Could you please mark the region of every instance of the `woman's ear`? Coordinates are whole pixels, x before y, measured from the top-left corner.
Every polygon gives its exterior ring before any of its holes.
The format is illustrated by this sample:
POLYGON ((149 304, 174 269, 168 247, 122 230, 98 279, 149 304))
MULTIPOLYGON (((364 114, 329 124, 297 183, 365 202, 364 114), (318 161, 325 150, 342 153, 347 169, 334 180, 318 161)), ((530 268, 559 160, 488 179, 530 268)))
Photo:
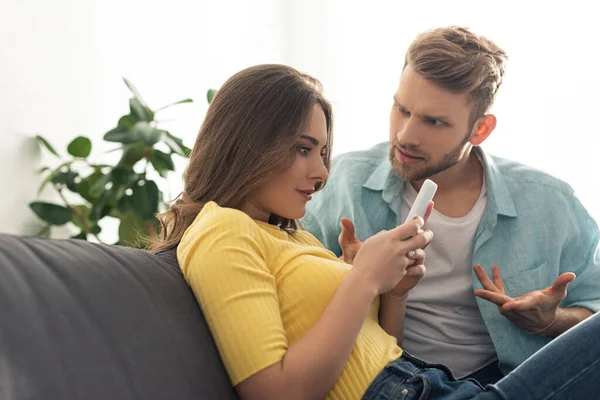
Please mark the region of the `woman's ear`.
POLYGON ((471 134, 470 143, 475 146, 479 146, 486 140, 496 127, 496 117, 490 113, 479 118, 475 123, 471 134))

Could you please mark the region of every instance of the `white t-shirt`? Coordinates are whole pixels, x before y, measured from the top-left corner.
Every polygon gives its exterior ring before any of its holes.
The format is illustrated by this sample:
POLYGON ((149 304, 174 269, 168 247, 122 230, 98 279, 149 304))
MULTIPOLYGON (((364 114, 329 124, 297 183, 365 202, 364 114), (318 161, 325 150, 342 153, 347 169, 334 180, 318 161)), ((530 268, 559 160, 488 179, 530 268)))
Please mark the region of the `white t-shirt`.
MULTIPOLYGON (((480 314, 473 291, 472 278, 472 261, 474 237, 486 204, 487 196, 484 182, 479 198, 473 208, 466 216, 459 218, 450 218, 433 209, 425 227, 434 233, 434 239, 426 249, 426 273, 417 286, 410 291, 407 303, 403 348, 413 355, 431 363, 440 363, 449 366, 457 378, 464 377, 498 359, 494 347, 480 314)), ((407 215, 417 195, 411 184, 407 182, 403 196, 402 215, 407 215)))

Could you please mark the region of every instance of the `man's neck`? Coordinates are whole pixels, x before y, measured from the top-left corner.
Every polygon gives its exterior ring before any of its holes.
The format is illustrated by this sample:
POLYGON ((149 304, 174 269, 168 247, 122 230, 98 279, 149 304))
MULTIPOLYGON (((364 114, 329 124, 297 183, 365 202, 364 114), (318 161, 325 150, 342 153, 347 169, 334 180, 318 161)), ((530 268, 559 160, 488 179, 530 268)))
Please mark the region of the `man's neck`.
MULTIPOLYGON (((458 218, 468 214, 479 198, 483 184, 484 174, 483 167, 474 150, 470 149, 467 155, 452 167, 429 178, 439 185, 434 200, 436 210, 449 217, 458 218)), ((422 185, 423 181, 411 182, 415 190, 419 191, 422 185)))

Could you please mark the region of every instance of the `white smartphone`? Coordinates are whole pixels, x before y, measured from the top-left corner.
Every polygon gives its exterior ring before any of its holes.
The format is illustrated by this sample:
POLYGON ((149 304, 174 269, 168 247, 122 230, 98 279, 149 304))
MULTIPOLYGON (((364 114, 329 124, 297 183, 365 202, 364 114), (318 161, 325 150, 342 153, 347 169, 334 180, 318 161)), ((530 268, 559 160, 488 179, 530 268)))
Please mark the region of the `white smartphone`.
POLYGON ((426 212, 429 204, 432 200, 437 190, 438 185, 427 178, 424 182, 405 220, 405 223, 412 220, 417 216, 424 218, 426 212))

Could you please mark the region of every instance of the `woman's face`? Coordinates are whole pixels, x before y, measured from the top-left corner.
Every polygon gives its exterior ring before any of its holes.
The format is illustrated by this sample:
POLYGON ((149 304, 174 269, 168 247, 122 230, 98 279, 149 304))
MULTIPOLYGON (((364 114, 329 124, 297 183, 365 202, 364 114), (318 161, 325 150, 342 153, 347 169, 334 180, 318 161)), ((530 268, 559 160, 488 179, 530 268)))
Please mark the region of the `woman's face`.
POLYGON ((297 142, 295 159, 290 167, 281 173, 275 174, 264 184, 248 196, 242 210, 254 219, 267 222, 271 214, 275 214, 281 217, 289 219, 299 219, 304 216, 306 209, 306 203, 310 200, 316 184, 327 180, 328 172, 323 161, 323 156, 326 152, 327 134, 326 118, 322 109, 319 105, 314 105, 307 130, 301 134, 297 142))

